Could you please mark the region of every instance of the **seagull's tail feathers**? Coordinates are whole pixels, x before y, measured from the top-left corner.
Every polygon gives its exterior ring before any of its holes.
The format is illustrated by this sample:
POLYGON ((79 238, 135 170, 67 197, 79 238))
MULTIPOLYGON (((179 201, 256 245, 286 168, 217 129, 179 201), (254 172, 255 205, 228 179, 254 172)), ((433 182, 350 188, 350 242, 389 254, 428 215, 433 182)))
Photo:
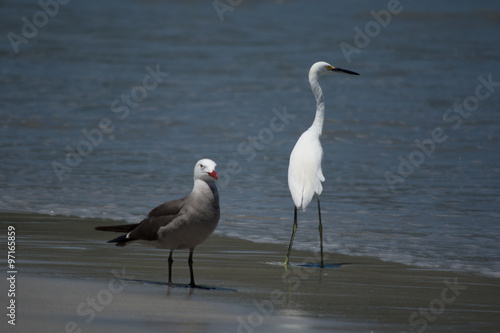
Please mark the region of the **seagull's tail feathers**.
POLYGON ((129 232, 131 231, 139 225, 139 223, 134 224, 117 225, 113 226, 103 226, 95 227, 95 230, 103 231, 118 232, 125 232, 128 234, 120 236, 109 241, 107 242, 110 243, 116 243, 116 246, 125 246, 128 242, 133 241, 136 239, 127 237, 129 232))
POLYGON ((111 226, 101 226, 95 227, 95 230, 103 231, 118 232, 127 232, 127 233, 131 231, 139 225, 139 223, 136 223, 134 224, 117 225, 111 226))
POLYGON ((107 243, 115 243, 116 246, 118 246, 122 247, 126 245, 127 245, 128 242, 136 240, 132 238, 128 238, 127 235, 123 235, 108 241, 107 243))

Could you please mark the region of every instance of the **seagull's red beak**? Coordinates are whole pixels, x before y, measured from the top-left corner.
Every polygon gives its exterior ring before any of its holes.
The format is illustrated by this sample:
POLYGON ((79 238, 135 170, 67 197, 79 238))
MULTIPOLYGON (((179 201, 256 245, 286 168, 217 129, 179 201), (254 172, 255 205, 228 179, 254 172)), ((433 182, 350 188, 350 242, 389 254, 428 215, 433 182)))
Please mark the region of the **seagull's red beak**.
POLYGON ((215 169, 214 171, 208 173, 209 177, 210 176, 216 180, 218 180, 218 176, 216 172, 215 173, 215 169))

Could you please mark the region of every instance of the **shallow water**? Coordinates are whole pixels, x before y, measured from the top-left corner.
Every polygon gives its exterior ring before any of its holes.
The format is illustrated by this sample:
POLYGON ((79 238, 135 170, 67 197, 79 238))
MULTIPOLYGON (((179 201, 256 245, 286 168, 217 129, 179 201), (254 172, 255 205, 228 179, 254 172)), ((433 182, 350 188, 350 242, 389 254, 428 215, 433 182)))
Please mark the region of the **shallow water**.
MULTIPOLYGON (((44 328, 59 332, 65 321, 74 321, 85 327, 92 328, 92 332, 127 331, 136 325, 152 330, 151 323, 172 330, 182 323, 194 324, 193 319, 221 323, 226 322, 230 326, 207 331, 240 331, 241 318, 249 318, 256 310, 265 315, 262 331, 285 331, 330 332, 411 331, 429 324, 425 332, 471 332, 496 332, 498 313, 498 279, 460 272, 435 270, 380 261, 372 257, 350 256, 329 253, 325 255, 325 269, 318 269, 319 253, 294 250, 291 267, 287 269, 278 264, 285 246, 267 243, 255 243, 229 237, 214 235, 196 249, 194 259, 195 279, 200 285, 210 289, 166 288, 168 252, 136 244, 121 248, 105 243, 113 234, 94 231, 94 227, 109 222, 108 220, 46 215, 27 213, 0 213, 0 230, 14 225, 16 234, 15 268, 19 278, 16 302, 23 314, 16 325, 27 331, 44 323, 44 328), (92 295, 100 295, 110 288, 109 281, 121 282, 126 288, 116 293, 110 302, 98 302, 107 308, 90 323, 77 308, 92 295), (444 300, 443 291, 455 296, 447 298, 446 309, 439 317, 434 305, 444 300), (421 321, 427 312, 421 312, 417 320, 412 320, 427 304, 437 320, 421 321), (195 309, 202 301, 210 311, 195 309), (109 321, 120 328, 109 330, 109 321), (454 285, 454 294, 447 290, 454 285)), ((189 251, 175 251, 172 277, 176 286, 185 287, 190 275, 187 260, 189 251)), ((207 332, 205 327, 192 330, 207 332)))
MULTIPOLYGON (((333 5, 326 1, 246 2, 223 14, 223 22, 210 2, 163 2, 109 1, 101 4, 72 2, 60 6, 57 13, 15 50, 7 37, 0 43, 0 156, 0 210, 139 221, 156 204, 188 194, 191 188, 192 167, 199 158, 208 157, 217 161, 223 215, 216 233, 255 241, 287 244, 291 232, 293 209, 286 181, 289 154, 301 132, 307 128, 314 117, 314 100, 306 78, 310 65, 321 59, 362 74, 321 78, 327 109, 323 136, 325 181, 322 202, 326 251, 357 255, 370 255, 386 260, 440 269, 462 270, 500 277, 500 188, 499 129, 500 125, 498 84, 483 85, 489 80, 499 82, 500 45, 499 41, 500 5, 496 2, 403 2, 386 26, 377 25, 371 11, 387 10, 387 2, 352 2, 333 5), (358 45, 359 52, 345 56, 339 45, 358 45), (370 35, 365 41, 356 36, 356 27, 370 35), (461 112, 447 111, 465 102, 461 112), (156 72, 157 84, 149 76, 156 72)), ((23 36, 23 16, 30 20, 42 9, 33 1, 8 1, 0 12, 0 25, 4 38, 10 32, 23 36)), ((305 214, 301 213, 294 248, 319 250, 314 200, 305 214)))

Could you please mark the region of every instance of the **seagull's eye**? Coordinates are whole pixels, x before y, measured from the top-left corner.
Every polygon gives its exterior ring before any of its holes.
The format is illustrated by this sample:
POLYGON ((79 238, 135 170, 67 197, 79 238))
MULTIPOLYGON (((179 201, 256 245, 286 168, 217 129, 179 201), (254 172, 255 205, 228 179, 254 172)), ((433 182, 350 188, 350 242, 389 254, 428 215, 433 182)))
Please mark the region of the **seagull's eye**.
POLYGON ((200 166, 200 168, 203 168, 204 167, 201 163, 200 166))

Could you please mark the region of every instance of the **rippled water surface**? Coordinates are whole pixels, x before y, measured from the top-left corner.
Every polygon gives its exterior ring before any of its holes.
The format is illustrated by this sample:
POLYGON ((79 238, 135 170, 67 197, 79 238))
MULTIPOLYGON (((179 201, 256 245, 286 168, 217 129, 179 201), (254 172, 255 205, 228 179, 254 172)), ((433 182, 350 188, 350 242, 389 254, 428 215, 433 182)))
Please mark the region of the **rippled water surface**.
MULTIPOLYGON (((316 105, 307 80, 308 68, 319 59, 358 72, 361 76, 335 75, 321 79, 326 105, 326 119, 322 140, 325 154, 322 168, 326 178, 322 199, 326 251, 369 256, 432 268, 470 271, 500 277, 500 137, 500 33, 500 4, 495 1, 472 2, 468 1, 403 1, 389 13, 386 1, 369 2, 353 1, 334 4, 328 1, 243 1, 231 10, 217 13, 212 1, 108 1, 102 2, 69 2, 46 15, 35 1, 5 1, 0 12, 2 39, 0 45, 0 189, 0 210, 19 211, 138 221, 156 204, 188 194, 192 186, 192 170, 197 159, 208 156, 217 162, 223 215, 217 233, 262 242, 288 243, 294 210, 287 186, 288 157, 296 140, 312 121, 316 105), (38 25, 34 34, 26 22, 38 25)), ((315 201, 300 216, 295 247, 319 250, 315 201)))

